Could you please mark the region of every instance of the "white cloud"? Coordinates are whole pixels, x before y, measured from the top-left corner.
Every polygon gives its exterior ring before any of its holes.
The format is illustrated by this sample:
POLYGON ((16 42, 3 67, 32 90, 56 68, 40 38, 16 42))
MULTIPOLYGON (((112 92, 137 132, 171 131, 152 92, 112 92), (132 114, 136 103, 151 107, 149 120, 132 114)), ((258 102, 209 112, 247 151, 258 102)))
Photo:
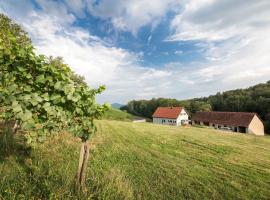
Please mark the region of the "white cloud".
POLYGON ((112 23, 116 29, 123 31, 130 31, 134 35, 136 35, 139 29, 144 26, 149 25, 155 27, 166 14, 168 10, 173 8, 176 5, 177 1, 169 0, 135 0, 137 1, 129 0, 124 1, 120 0, 102 0, 98 2, 94 0, 88 0, 88 7, 91 14, 100 17, 104 19, 109 19, 112 23))
POLYGON ((174 52, 176 55, 182 55, 184 53, 182 52, 184 51, 178 50, 174 52))
POLYGON ((175 33, 168 39, 173 40, 206 40, 211 41, 228 39, 237 35, 245 35, 254 30, 269 27, 270 15, 269 11, 270 7, 270 1, 266 0, 255 1, 251 0, 203 0, 199 1, 195 0, 191 0, 183 5, 184 9, 179 14, 175 16, 171 23, 171 27, 175 33))
POLYGON ((149 46, 151 42, 152 38, 152 35, 150 35, 147 40, 147 45, 149 46))
POLYGON ((69 9, 70 10, 76 14, 76 15, 80 17, 84 17, 85 16, 85 12, 84 12, 86 8, 86 4, 87 5, 85 0, 64 0, 64 1, 67 5, 69 9))
POLYGON ((183 3, 183 9, 179 14, 175 16, 171 23, 171 27, 172 35, 167 38, 167 41, 198 41, 197 46, 201 48, 203 55, 207 61, 203 64, 198 64, 198 69, 194 72, 196 85, 200 86, 201 90, 207 90, 208 94, 213 92, 247 86, 268 80, 270 76, 270 57, 268 56, 270 51, 270 41, 269 37, 270 33, 270 1, 266 0, 257 1, 249 0, 203 0, 201 1, 193 0, 183 3), (200 82, 210 83, 206 86, 200 82))
POLYGON ((54 2, 45 2, 40 0, 39 2, 44 10, 36 12, 30 4, 27 9, 16 12, 11 12, 12 10, 8 3, 4 4, 0 7, 0 11, 4 12, 21 24, 30 35, 33 41, 37 52, 42 54, 63 57, 65 62, 70 65, 73 70, 80 74, 85 76, 87 83, 91 86, 96 87, 99 85, 104 84, 108 87, 104 94, 98 98, 100 102, 106 101, 123 103, 133 98, 149 98, 158 95, 158 91, 165 91, 171 83, 166 83, 172 73, 162 70, 158 70, 150 68, 145 68, 138 64, 142 56, 143 52, 136 54, 120 48, 112 47, 108 45, 98 37, 92 35, 83 29, 73 26, 74 16, 70 14, 62 4, 58 4, 54 2), (158 80, 164 83, 157 87, 156 83, 152 80, 158 80), (55 6, 55 7, 50 14, 50 6, 55 6), (55 12, 55 8, 59 8, 59 13, 55 12))
MULTIPOLYGON (((37 11, 30 1, 0 0, 0 11, 5 13, 24 26, 29 33, 38 52, 48 55, 61 56, 76 72, 85 76, 89 85, 95 87, 102 84, 106 85, 107 89, 103 95, 98 98, 100 102, 106 101, 124 103, 134 98, 139 99, 156 97, 187 98, 203 96, 220 91, 251 85, 268 80, 270 76, 270 46, 269 13, 265 11, 269 9, 269 1, 241 1, 216 1, 212 0, 196 1, 183 1, 183 8, 170 24, 173 34, 167 39, 176 41, 187 40, 198 40, 197 46, 201 49, 206 59, 205 63, 191 62, 187 64, 179 63, 168 63, 162 68, 152 68, 140 65, 144 52, 136 53, 109 45, 100 38, 79 27, 73 25, 77 15, 83 16, 83 1, 72 1, 67 5, 54 1, 47 1, 41 0, 37 1, 42 9, 37 11), (73 8, 72 13, 69 11, 73 8)), ((134 35, 142 27, 146 25, 155 26, 162 18, 174 3, 170 1, 116 1, 112 3, 104 0, 95 6, 89 0, 90 11, 97 16, 111 20, 120 30, 131 31, 134 35)), ((148 41, 153 42, 150 35, 148 41)), ((182 54, 179 50, 174 54, 182 54)))

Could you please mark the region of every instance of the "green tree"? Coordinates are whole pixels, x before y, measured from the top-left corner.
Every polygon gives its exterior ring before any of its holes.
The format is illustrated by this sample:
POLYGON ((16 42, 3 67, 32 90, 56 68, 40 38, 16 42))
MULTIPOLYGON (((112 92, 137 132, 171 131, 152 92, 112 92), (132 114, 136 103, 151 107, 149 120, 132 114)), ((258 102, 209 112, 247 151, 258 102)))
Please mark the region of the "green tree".
POLYGON ((95 100, 95 96, 103 91, 106 87, 102 86, 97 89, 90 89, 81 78, 72 72, 69 67, 58 58, 47 58, 41 55, 35 55, 32 45, 26 34, 19 26, 12 22, 6 16, 0 15, 0 22, 1 27, 0 36, 0 107, 4 112, 1 116, 2 120, 8 121, 15 120, 13 129, 15 133, 19 130, 23 132, 28 144, 33 144, 44 141, 49 136, 58 133, 63 130, 67 130, 81 139, 82 143, 77 176, 77 182, 80 189, 84 187, 86 176, 85 172, 89 154, 89 148, 88 141, 90 137, 96 130, 94 120, 102 116, 109 107, 107 104, 102 105, 98 105, 95 100))

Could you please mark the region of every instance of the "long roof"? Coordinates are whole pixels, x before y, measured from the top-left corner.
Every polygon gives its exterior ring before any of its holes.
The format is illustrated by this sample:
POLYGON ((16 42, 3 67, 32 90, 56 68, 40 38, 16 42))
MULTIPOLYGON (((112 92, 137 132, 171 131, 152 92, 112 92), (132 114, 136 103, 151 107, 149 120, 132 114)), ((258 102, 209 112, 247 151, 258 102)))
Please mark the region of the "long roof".
POLYGON ((181 112, 183 108, 181 107, 158 107, 152 116, 153 117, 158 118, 162 118, 177 119, 181 112))
POLYGON ((260 118, 256 113, 240 112, 198 112, 193 116, 192 121, 209 122, 207 123, 218 124, 223 125, 236 126, 248 127, 254 117, 254 116, 258 116, 259 120, 260 118))

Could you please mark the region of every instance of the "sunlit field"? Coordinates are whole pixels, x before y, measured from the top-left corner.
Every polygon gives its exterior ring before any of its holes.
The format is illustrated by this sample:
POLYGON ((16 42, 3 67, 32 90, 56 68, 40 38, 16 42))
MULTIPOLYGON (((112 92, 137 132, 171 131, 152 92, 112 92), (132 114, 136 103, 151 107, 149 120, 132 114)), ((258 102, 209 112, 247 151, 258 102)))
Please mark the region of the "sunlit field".
POLYGON ((0 189, 0 198, 5 199, 73 199, 77 198, 86 199, 269 199, 270 193, 270 140, 269 136, 262 137, 217 131, 211 129, 190 127, 189 128, 154 125, 150 123, 139 123, 102 120, 97 122, 98 131, 91 140, 91 150, 88 168, 87 191, 84 195, 76 193, 73 185, 77 167, 80 141, 66 133, 61 134, 36 147, 31 151, 20 145, 19 141, 2 133, 1 137, 0 174, 1 178, 0 189))

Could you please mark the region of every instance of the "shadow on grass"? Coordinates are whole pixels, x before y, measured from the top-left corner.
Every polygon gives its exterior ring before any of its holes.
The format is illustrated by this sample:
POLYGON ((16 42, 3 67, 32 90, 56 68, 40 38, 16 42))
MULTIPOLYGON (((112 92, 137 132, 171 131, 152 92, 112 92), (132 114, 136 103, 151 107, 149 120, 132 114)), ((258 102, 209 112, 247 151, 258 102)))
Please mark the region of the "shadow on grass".
POLYGON ((8 189, 17 197, 16 195, 21 194, 26 198, 34 196, 43 199, 48 199, 51 192, 47 190, 46 184, 46 178, 49 173, 49 169, 45 168, 46 170, 42 169, 42 172, 38 171, 32 163, 32 159, 34 159, 32 153, 32 148, 28 146, 25 142, 23 135, 19 133, 14 134, 10 128, 5 128, 0 130, 0 164, 7 162, 8 163, 10 158, 13 158, 16 163, 24 170, 17 174, 18 177, 21 177, 22 182, 18 182, 18 185, 23 185, 23 182, 26 181, 28 185, 25 189, 26 189, 25 194, 20 188, 13 188, 13 183, 16 181, 11 178, 7 183, 9 184, 11 180, 12 182, 8 189))
MULTIPOLYGON (((88 190, 84 193, 79 192, 76 190, 75 179, 75 170, 66 169, 63 161, 63 165, 57 165, 60 169, 55 167, 56 162, 54 156, 51 157, 43 153, 47 151, 46 149, 39 150, 33 149, 26 145, 24 138, 20 133, 14 134, 11 130, 5 129, 0 129, 0 164, 3 164, 12 168, 14 163, 15 169, 5 179, 5 183, 0 184, 0 199, 17 199, 18 195, 22 195, 26 199, 30 199, 34 197, 36 199, 89 199, 99 199, 99 191, 102 190, 102 185, 99 185, 96 181, 89 178, 87 181, 87 186, 88 190), (15 163, 17 163, 20 169, 19 171, 16 171, 15 163), (10 191, 13 196, 9 196, 5 191, 10 191), (74 182, 70 180, 69 176, 74 176, 74 182)), ((64 148, 63 152, 57 152, 61 154, 70 150, 64 148)))
POLYGON ((30 157, 31 153, 31 148, 26 146, 23 138, 22 135, 15 135, 12 131, 12 130, 8 128, 3 128, 5 129, 1 129, 0 134, 0 161, 1 163, 5 161, 5 159, 11 156, 15 156, 20 164, 24 163, 24 160, 30 157))

